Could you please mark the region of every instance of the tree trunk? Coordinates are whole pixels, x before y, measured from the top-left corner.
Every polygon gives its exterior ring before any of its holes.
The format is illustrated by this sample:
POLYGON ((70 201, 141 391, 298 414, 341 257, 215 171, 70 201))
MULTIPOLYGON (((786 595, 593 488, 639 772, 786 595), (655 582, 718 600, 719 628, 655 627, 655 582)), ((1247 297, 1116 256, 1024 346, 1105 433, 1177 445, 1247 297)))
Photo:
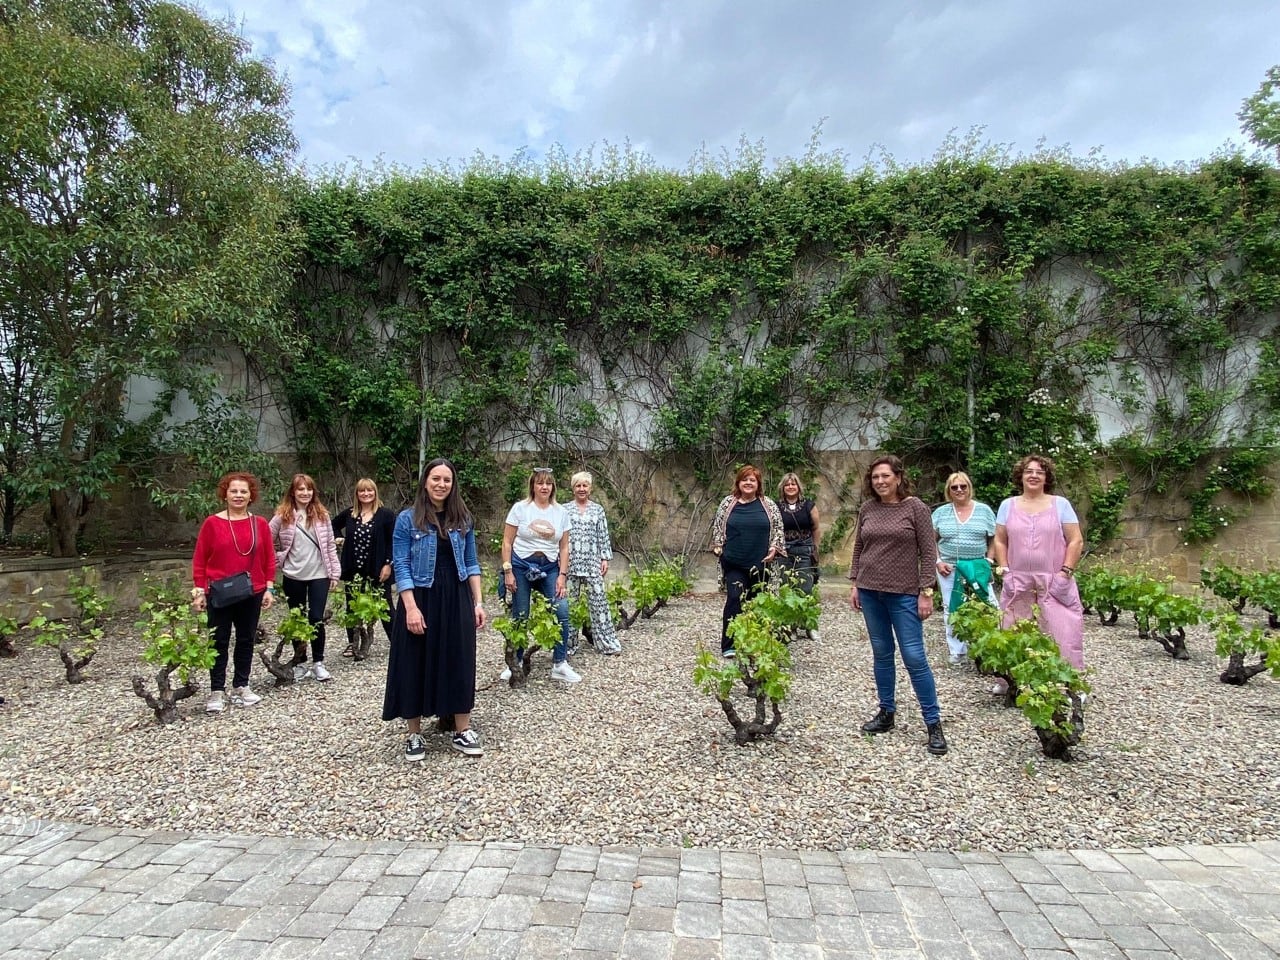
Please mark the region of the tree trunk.
POLYGON ((1245 654, 1241 652, 1234 652, 1230 655, 1228 666, 1220 676, 1220 681, 1226 684, 1241 686, 1248 682, 1252 677, 1266 670, 1266 660, 1264 656, 1258 663, 1246 666, 1244 660, 1245 654))
POLYGON ((78 536, 82 526, 80 517, 81 511, 75 501, 81 499, 77 494, 74 498, 64 490, 54 490, 49 492, 49 509, 45 516, 48 535, 48 551, 52 557, 73 557, 78 555, 78 536))

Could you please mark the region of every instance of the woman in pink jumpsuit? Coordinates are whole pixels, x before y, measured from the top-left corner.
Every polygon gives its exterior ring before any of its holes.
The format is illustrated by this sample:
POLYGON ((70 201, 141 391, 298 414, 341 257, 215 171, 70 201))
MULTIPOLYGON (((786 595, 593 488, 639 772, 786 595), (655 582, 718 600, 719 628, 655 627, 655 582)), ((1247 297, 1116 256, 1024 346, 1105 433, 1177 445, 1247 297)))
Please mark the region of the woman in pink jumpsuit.
POLYGON ((1034 616, 1033 606, 1039 608, 1039 627, 1055 640, 1064 659, 1077 669, 1083 669, 1083 611, 1074 574, 1084 544, 1077 515, 1069 501, 1052 493, 1055 485, 1054 466, 1050 459, 1035 454, 1022 458, 1014 468, 1013 481, 1020 495, 1004 500, 997 514, 994 546, 997 568, 1003 579, 1000 604, 1004 612, 1002 627, 1034 616))

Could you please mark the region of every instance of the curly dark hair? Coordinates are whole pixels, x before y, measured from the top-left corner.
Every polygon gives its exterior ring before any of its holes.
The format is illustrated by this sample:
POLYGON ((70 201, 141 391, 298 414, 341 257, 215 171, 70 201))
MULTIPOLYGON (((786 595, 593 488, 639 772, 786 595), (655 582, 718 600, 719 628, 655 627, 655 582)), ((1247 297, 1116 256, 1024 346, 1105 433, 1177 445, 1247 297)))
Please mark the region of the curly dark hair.
POLYGON ((1055 466, 1052 460, 1040 454, 1030 454, 1021 458, 1015 465, 1012 472, 1012 481, 1019 495, 1023 492, 1023 473, 1031 463, 1037 463, 1042 467, 1045 474, 1044 493, 1053 495, 1056 482, 1055 466))

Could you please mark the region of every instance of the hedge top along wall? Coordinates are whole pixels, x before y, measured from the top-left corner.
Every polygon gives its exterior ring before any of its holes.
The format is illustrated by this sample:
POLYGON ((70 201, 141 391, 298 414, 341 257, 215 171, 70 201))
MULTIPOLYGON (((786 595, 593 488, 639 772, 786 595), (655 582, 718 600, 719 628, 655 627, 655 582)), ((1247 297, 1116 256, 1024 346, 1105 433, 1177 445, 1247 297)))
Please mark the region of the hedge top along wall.
POLYGON ((769 173, 746 159, 735 169, 691 173, 500 169, 324 180, 300 186, 293 200, 306 246, 287 310, 296 348, 254 361, 286 415, 301 461, 343 488, 361 471, 411 484, 420 456, 453 455, 469 497, 495 511, 515 497, 529 462, 593 469, 627 548, 657 543, 651 490, 662 473, 689 525, 691 547, 737 463, 760 460, 773 477, 790 468, 823 485, 846 512, 828 511, 828 529, 847 535, 857 477, 828 474, 820 453, 885 448, 918 467, 925 499, 940 499, 940 478, 963 467, 989 503, 1008 493, 1008 466, 1024 450, 1054 455, 1096 544, 1118 533, 1120 520, 1157 500, 1190 541, 1211 539, 1234 514, 1222 511, 1223 492, 1269 497, 1280 383, 1276 336, 1280 275, 1280 174, 1271 166, 1237 157, 1211 161, 1197 169, 1101 168, 1046 158, 1011 162, 958 156, 924 168, 850 174, 833 165, 787 165, 769 173))

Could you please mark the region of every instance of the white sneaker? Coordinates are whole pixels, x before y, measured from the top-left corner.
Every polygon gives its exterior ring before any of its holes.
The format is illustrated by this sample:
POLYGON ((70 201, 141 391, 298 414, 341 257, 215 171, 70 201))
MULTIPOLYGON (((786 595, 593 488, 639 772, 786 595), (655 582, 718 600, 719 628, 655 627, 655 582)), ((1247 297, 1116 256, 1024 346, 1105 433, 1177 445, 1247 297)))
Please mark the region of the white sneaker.
POLYGON ((260 702, 262 698, 253 692, 250 687, 246 686, 233 689, 232 698, 232 705, 239 707, 250 707, 260 702))
POLYGON ((563 661, 554 663, 550 673, 551 679, 561 681, 567 683, 576 683, 581 681, 582 677, 571 667, 567 661, 563 661))
POLYGON ((501 673, 499 679, 504 682, 509 682, 512 676, 512 671, 510 667, 505 667, 501 673))
POLYGON ((316 662, 313 667, 311 672, 315 679, 320 682, 326 682, 332 680, 332 674, 328 671, 323 662, 316 662))
POLYGON ((293 678, 295 682, 299 682, 303 681, 312 675, 312 671, 306 664, 298 664, 293 669, 293 678))
POLYGON ((226 700, 224 691, 219 690, 217 691, 212 691, 206 704, 206 713, 220 713, 225 710, 226 700))

